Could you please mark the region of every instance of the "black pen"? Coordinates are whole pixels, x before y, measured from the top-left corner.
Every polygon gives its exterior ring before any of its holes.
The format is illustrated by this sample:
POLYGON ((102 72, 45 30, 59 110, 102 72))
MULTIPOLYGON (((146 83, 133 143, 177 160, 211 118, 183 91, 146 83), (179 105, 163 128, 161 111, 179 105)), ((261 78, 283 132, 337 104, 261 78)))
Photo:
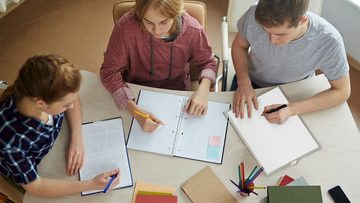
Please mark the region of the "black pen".
POLYGON ((287 106, 287 104, 283 104, 275 108, 268 110, 270 111, 264 112, 267 114, 273 113, 280 110, 280 109, 288 107, 287 106))

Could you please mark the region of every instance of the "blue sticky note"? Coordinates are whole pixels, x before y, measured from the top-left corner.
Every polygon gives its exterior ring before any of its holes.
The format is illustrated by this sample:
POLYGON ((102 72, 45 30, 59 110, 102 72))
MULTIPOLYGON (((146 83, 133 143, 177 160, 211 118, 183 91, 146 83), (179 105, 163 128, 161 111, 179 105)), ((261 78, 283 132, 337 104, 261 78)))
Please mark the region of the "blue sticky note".
POLYGON ((219 158, 219 154, 220 148, 219 146, 214 146, 208 145, 207 152, 207 159, 211 159, 215 160, 219 158))

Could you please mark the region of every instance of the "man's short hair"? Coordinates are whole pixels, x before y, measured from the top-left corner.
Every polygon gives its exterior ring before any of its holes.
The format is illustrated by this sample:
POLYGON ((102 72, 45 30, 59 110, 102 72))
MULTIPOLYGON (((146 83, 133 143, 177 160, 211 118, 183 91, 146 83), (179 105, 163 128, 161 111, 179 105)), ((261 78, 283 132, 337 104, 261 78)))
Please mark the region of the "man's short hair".
POLYGON ((289 22, 289 27, 297 27, 301 18, 306 12, 309 4, 309 0, 259 0, 256 9, 255 14, 255 18, 258 23, 266 27, 277 27, 282 25, 286 22, 289 22))

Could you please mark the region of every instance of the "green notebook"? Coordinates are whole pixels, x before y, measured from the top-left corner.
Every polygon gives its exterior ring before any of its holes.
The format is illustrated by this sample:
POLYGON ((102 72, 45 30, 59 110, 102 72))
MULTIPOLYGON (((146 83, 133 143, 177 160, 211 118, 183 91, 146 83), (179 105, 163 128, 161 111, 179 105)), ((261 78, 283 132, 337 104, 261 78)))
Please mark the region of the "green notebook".
POLYGON ((319 203, 323 203, 322 198, 320 186, 268 186, 267 189, 268 199, 268 203, 319 203))

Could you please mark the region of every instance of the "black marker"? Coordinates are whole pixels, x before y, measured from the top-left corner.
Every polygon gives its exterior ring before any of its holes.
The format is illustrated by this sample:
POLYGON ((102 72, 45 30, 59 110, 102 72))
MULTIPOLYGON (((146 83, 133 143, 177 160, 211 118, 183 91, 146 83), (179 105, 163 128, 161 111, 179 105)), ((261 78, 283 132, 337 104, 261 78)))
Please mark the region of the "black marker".
POLYGON ((282 104, 284 105, 281 105, 273 109, 268 110, 270 111, 264 112, 267 114, 273 113, 280 110, 280 109, 288 107, 287 106, 287 104, 282 104))

